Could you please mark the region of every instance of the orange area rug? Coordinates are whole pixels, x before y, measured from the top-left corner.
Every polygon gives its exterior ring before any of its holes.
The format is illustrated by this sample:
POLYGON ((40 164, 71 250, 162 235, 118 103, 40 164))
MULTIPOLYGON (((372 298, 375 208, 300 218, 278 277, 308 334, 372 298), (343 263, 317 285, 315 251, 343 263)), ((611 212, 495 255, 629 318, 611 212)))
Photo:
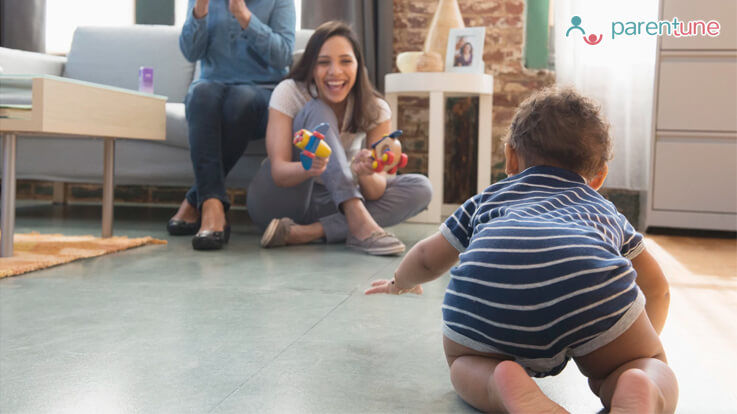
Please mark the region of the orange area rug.
POLYGON ((59 234, 42 234, 34 232, 27 234, 14 234, 14 257, 0 258, 0 278, 17 275, 74 261, 79 259, 99 256, 140 246, 152 244, 167 244, 167 242, 149 237, 136 238, 120 237, 101 238, 90 236, 66 236, 59 234))

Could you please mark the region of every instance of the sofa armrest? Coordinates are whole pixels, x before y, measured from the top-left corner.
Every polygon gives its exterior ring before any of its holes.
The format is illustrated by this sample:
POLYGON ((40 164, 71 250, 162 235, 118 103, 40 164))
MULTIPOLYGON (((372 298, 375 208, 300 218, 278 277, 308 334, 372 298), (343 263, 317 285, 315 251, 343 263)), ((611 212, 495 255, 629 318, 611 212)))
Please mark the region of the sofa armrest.
POLYGON ((9 74, 41 74, 61 76, 66 61, 65 57, 56 56, 40 53, 23 51, 9 48, 0 47, 0 73, 9 74))

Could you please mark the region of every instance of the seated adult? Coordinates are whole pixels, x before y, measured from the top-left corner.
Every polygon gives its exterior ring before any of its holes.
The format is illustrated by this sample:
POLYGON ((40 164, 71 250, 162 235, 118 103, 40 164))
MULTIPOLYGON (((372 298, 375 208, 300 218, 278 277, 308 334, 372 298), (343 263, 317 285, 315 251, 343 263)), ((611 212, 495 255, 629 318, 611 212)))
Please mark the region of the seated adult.
POLYGON ((261 243, 263 248, 306 243, 323 238, 329 243, 345 242, 349 246, 373 255, 394 255, 404 251, 405 245, 393 235, 383 230, 382 226, 395 225, 417 214, 428 206, 432 192, 428 177, 416 174, 392 175, 373 172, 369 147, 390 132, 391 110, 369 81, 357 37, 345 23, 331 21, 318 27, 307 43, 303 56, 285 80, 276 87, 271 97, 266 138, 268 156, 247 191, 247 203, 249 214, 256 225, 265 230, 261 243), (292 145, 293 134, 302 129, 312 130, 321 123, 329 123, 329 129, 323 136, 333 151, 329 158, 315 157, 308 171, 298 162, 300 150, 292 145))
POLYGON ((243 154, 249 141, 264 137, 267 120, 267 107, 274 85, 283 78, 291 61, 295 34, 295 13, 293 0, 249 0, 247 6, 244 0, 189 0, 189 13, 180 37, 180 49, 188 61, 201 61, 201 77, 192 83, 185 100, 191 157, 196 183, 187 193, 177 212, 166 226, 171 235, 195 235, 192 240, 193 249, 201 250, 220 249, 229 239, 230 229, 225 216, 231 204, 226 194, 225 178, 243 154))

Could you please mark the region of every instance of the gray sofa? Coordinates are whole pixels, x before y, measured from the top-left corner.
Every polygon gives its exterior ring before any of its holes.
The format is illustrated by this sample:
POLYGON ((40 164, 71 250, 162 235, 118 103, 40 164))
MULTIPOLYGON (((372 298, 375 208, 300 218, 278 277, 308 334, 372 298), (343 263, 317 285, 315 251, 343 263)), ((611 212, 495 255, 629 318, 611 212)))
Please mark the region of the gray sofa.
MULTIPOLYGON (((139 66, 149 66, 154 68, 155 93, 169 97, 166 105, 167 121, 165 142, 153 142, 134 140, 118 140, 116 146, 115 183, 120 184, 188 186, 193 184, 194 178, 191 165, 183 100, 192 81, 199 77, 198 65, 189 62, 182 56, 178 46, 179 28, 168 26, 137 25, 125 27, 80 27, 75 32, 70 52, 67 58, 4 48, 0 48, 0 67, 5 74, 48 74, 137 90, 139 66)), ((27 137, 21 135, 17 145, 17 178, 69 182, 102 182, 103 160, 103 140, 65 139, 39 136, 27 137)), ((227 186, 245 188, 265 156, 264 140, 260 139, 250 143, 242 159, 228 176, 227 186)), ((300 29, 296 36, 294 60, 299 57, 312 31, 300 29)))

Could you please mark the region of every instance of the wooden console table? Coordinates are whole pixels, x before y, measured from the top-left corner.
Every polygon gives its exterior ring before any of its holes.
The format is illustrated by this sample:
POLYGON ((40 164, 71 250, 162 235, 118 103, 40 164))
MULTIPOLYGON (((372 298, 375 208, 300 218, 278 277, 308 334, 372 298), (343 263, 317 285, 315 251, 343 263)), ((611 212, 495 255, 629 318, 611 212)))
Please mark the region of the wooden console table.
POLYGON ((104 155, 102 222, 102 237, 112 237, 113 225, 114 178, 114 139, 134 139, 165 140, 166 128, 165 97, 130 90, 47 75, 0 75, 0 94, 5 102, 0 102, 0 133, 2 137, 2 154, 3 158, 0 235, 0 257, 12 256, 15 215, 15 166, 16 142, 19 135, 42 135, 46 137, 73 137, 88 138, 92 137, 104 139, 104 155), (13 101, 9 96, 14 95, 16 99, 25 92, 29 92, 27 102, 13 101))

